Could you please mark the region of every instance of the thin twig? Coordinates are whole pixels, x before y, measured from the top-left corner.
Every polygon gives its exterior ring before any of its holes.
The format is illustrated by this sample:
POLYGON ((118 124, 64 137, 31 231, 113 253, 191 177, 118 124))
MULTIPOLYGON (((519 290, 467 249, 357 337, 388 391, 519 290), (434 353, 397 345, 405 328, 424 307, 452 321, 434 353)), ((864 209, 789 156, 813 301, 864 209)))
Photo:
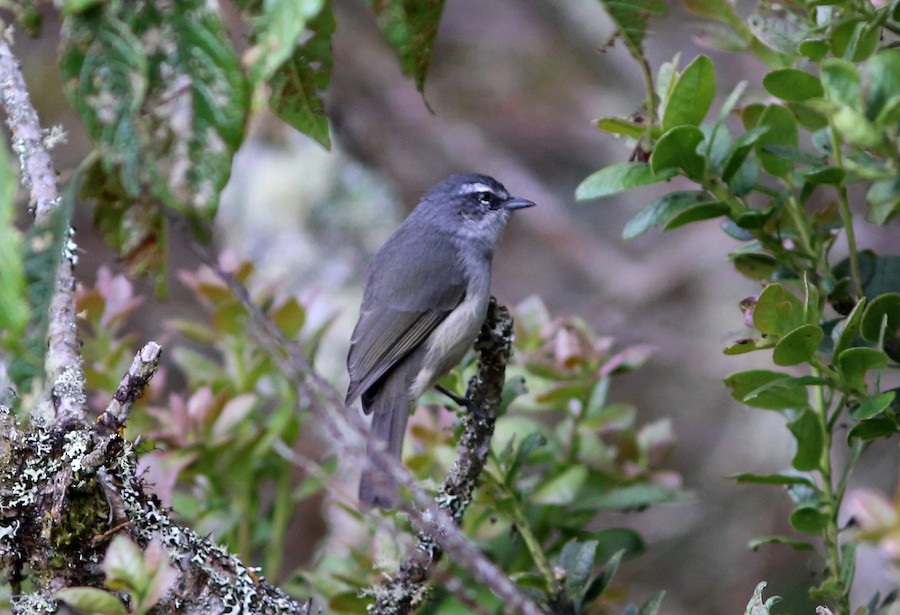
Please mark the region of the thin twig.
MULTIPOLYGON (((58 425, 74 422, 84 424, 87 418, 83 371, 81 367, 74 304, 75 281, 72 261, 61 253, 53 294, 50 301, 45 362, 46 377, 51 384, 49 403, 39 405, 33 414, 58 425)), ((34 215, 35 225, 49 224, 53 213, 60 208, 61 203, 51 158, 46 150, 38 116, 31 102, 18 64, 4 36, 0 35, 0 101, 6 113, 6 122, 12 134, 12 146, 20 161, 22 185, 29 191, 29 211, 34 215)), ((71 254, 74 248, 70 243, 65 249, 71 254)))
POLYGON ((125 424, 134 402, 142 395, 144 389, 157 370, 162 350, 161 345, 151 341, 146 344, 136 355, 130 367, 121 380, 117 390, 98 420, 101 424, 117 428, 125 424))

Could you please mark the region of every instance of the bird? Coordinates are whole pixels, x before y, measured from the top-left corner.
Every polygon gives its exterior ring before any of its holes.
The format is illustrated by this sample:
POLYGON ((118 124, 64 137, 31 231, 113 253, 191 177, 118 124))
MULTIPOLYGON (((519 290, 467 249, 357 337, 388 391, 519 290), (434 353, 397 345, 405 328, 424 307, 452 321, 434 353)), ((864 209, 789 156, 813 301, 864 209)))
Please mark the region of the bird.
POLYGON ((373 415, 367 442, 367 456, 359 484, 359 501, 363 508, 395 509, 400 495, 396 481, 378 465, 375 451, 382 451, 400 460, 408 417, 415 401, 460 361, 476 339, 485 317, 490 297, 491 262, 497 243, 513 211, 534 206, 534 201, 511 197, 506 188, 493 177, 475 173, 453 174, 426 191, 414 209, 372 257, 366 269, 359 318, 351 337, 347 366, 350 379, 345 402, 348 407, 360 397, 363 413, 373 415))

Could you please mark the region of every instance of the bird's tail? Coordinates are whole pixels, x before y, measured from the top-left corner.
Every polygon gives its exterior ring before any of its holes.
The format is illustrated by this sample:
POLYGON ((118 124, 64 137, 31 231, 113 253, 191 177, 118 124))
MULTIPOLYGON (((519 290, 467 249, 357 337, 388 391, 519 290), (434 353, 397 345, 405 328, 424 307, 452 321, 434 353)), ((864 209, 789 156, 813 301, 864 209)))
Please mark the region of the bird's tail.
POLYGON ((371 410, 373 415, 370 434, 367 443, 367 459, 361 475, 359 489, 359 500, 363 506, 391 509, 396 507, 399 497, 398 483, 383 468, 374 457, 373 453, 380 450, 400 461, 403 441, 410 410, 409 383, 403 369, 397 369, 387 377, 378 391, 367 401, 367 410, 371 410))

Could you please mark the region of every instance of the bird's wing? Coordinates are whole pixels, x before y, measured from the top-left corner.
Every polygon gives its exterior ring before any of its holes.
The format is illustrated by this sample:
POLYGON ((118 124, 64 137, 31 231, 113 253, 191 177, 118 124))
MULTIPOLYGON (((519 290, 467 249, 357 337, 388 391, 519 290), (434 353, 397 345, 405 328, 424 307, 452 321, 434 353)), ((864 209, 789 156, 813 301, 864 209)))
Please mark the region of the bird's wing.
POLYGON ((398 362, 423 342, 437 326, 464 299, 466 288, 465 279, 455 246, 449 243, 428 246, 426 255, 417 254, 413 260, 401 258, 403 252, 393 248, 412 238, 399 233, 374 257, 367 273, 366 287, 359 320, 352 336, 348 360, 350 380, 346 402, 350 403, 374 384, 398 362), (373 284, 372 276, 377 276, 377 284, 373 284))

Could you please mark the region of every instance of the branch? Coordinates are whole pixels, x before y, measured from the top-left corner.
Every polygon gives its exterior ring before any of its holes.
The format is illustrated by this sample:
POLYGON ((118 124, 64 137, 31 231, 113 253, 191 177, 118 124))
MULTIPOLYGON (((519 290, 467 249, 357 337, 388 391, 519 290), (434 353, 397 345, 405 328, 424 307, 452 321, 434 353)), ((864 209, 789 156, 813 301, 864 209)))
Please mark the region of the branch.
POLYGON ((196 614, 233 612, 261 614, 308 614, 311 604, 299 604, 220 547, 173 522, 136 475, 136 457, 131 443, 125 440, 118 429, 155 370, 161 347, 151 341, 139 353, 100 420, 94 427, 70 425, 65 434, 38 424, 26 431, 17 431, 7 409, 0 407, 0 511, 0 573, 11 581, 14 605, 41 606, 31 611, 56 612, 55 591, 67 586, 103 586, 101 563, 111 538, 123 531, 142 547, 157 539, 164 545, 179 576, 154 606, 154 612, 196 614), (29 567, 32 593, 21 594, 22 570, 29 567))
MULTIPOLYGON (((79 352, 73 294, 76 283, 73 274, 74 244, 70 242, 59 257, 53 293, 50 300, 45 361, 45 376, 51 384, 49 397, 32 412, 33 418, 52 424, 85 423, 87 419, 83 372, 79 352)), ((29 98, 25 82, 15 58, 5 38, 0 35, 0 101, 6 113, 6 122, 12 134, 12 147, 20 161, 22 185, 29 191, 29 210, 34 216, 36 226, 52 228, 54 216, 62 207, 55 180, 56 175, 49 155, 46 150, 38 116, 29 98)), ((70 222, 66 219, 64 227, 67 233, 70 222)))
MULTIPOLYGON (((347 412, 342 395, 313 368, 296 343, 288 342, 277 328, 253 302, 245 287, 232 275, 221 268, 199 245, 191 243, 199 259, 214 271, 248 312, 253 326, 252 333, 262 348, 267 349, 278 366, 294 383, 299 402, 313 412, 333 444, 340 452, 362 462, 367 430, 356 413, 347 412)), ((417 531, 436 545, 477 581, 490 588, 503 601, 507 614, 542 615, 542 610, 527 596, 461 532, 448 512, 435 506, 431 498, 402 464, 384 451, 372 450, 370 454, 373 461, 412 494, 414 506, 404 507, 417 531)))
MULTIPOLYGON (((463 428, 457 447, 457 458, 434 501, 438 508, 447 513, 456 525, 460 523, 484 466, 488 453, 505 380, 505 368, 511 353, 512 331, 512 319, 506 307, 498 305, 492 296, 485 321, 475 347, 479 354, 477 372, 469 382, 466 394, 468 412, 463 419, 463 428)), ((443 528, 436 526, 430 531, 419 531, 417 547, 413 555, 401 563, 399 573, 385 583, 383 587, 371 590, 376 599, 369 613, 379 614, 410 613, 425 602, 431 566, 439 561, 442 555, 441 542, 443 528)))

